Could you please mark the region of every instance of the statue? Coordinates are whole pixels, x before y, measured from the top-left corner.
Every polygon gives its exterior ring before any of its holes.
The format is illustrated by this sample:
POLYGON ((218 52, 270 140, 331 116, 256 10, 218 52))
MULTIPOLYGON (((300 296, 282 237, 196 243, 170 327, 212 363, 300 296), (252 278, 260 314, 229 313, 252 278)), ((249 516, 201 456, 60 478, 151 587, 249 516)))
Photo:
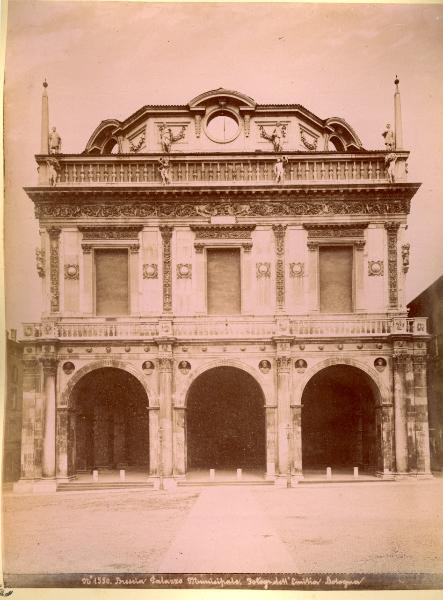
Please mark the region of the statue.
POLYGON ((282 137, 285 137, 286 130, 286 126, 279 123, 277 123, 273 131, 270 135, 266 132, 263 125, 259 125, 261 137, 272 142, 273 146, 274 152, 280 152, 283 150, 282 143, 282 137))
POLYGON ((181 130, 178 134, 174 136, 171 128, 164 126, 166 125, 160 125, 160 140, 163 152, 170 153, 172 144, 181 139, 185 138, 185 133, 186 127, 182 126, 181 130))
POLYGON ((395 149, 395 137, 394 133, 391 129, 390 123, 386 125, 386 129, 382 134, 382 135, 385 139, 385 144, 386 150, 391 150, 395 149))
POLYGON ((275 181, 278 183, 282 183, 284 180, 284 166, 287 161, 288 161, 287 157, 283 156, 284 157, 278 157, 275 164, 273 168, 275 176, 275 181))
POLYGON ((46 160, 47 170, 48 179, 49 185, 54 186, 57 184, 58 177, 60 170, 60 165, 58 161, 54 158, 50 158, 46 160))
POLYGON ((395 180, 395 166, 397 159, 397 154, 393 153, 391 153, 385 156, 385 164, 387 168, 388 179, 392 184, 395 180))
POLYGON ((171 183, 170 163, 169 158, 164 157, 160 157, 162 158, 159 158, 159 169, 163 185, 167 185, 171 183))
POLYGON ((52 129, 49 133, 49 153, 52 154, 60 154, 61 152, 61 138, 57 131, 56 132, 56 127, 52 127, 52 129))

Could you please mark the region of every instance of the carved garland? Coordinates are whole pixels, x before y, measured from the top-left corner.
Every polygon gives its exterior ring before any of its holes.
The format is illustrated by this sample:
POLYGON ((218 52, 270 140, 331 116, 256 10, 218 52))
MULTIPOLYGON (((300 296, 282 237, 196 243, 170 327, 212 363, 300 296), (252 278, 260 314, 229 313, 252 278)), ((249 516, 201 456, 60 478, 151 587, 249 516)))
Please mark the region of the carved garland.
POLYGON ((325 201, 317 200, 305 201, 301 200, 277 201, 264 197, 262 201, 252 201, 248 200, 239 202, 225 201, 199 203, 195 202, 136 202, 103 201, 96 203, 87 202, 81 203, 77 201, 67 202, 48 203, 40 200, 35 201, 35 215, 37 219, 54 218, 119 218, 124 217, 139 218, 156 217, 160 218, 225 216, 280 217, 335 215, 369 215, 408 214, 410 209, 410 199, 379 201, 331 200, 325 201))
POLYGON ((50 304, 51 312, 59 312, 59 268, 60 270, 59 261, 59 240, 61 229, 56 227, 51 227, 47 229, 50 240, 50 304))
POLYGON ((277 309, 283 311, 285 299, 285 284, 284 261, 283 257, 284 253, 284 247, 286 228, 288 226, 279 224, 280 225, 274 225, 273 228, 276 244, 276 252, 277 256, 276 265, 276 293, 277 309))
POLYGON ((167 313, 172 312, 172 277, 171 254, 171 242, 173 227, 165 225, 160 227, 163 245, 163 311, 167 313))
POLYGON ((398 300, 398 285, 397 262, 397 237, 399 226, 399 222, 388 222, 384 224, 387 231, 388 243, 388 268, 389 290, 389 304, 390 308, 397 308, 398 300))

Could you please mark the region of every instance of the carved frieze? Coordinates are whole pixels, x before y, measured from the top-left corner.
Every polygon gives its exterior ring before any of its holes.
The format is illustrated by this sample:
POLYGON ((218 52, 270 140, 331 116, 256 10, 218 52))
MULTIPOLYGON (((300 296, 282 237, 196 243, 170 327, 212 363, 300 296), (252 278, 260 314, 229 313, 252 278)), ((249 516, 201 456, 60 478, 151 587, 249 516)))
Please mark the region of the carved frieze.
POLYGON ((67 280, 78 280, 79 278, 79 265, 77 264, 65 264, 64 267, 64 278, 67 280))
POLYGON ((388 222, 384 224, 387 231, 388 243, 388 270, 389 302, 390 308, 397 308, 398 300, 398 284, 397 261, 397 239, 399 226, 399 222, 388 222))
POLYGON ((78 218, 145 218, 210 217, 219 216, 284 217, 334 215, 388 215, 410 213, 410 199, 380 201, 340 200, 299 200, 294 195, 294 199, 278 201, 265 195, 259 202, 245 199, 238 201, 207 201, 159 202, 138 202, 118 201, 80 202, 74 198, 70 201, 59 201, 52 203, 39 200, 35 200, 35 214, 38 219, 57 218, 63 219, 78 218))
POLYGON ((156 264, 143 264, 143 279, 157 279, 158 277, 158 265, 156 264))
POLYGON ((172 276, 171 253, 171 242, 173 227, 166 225, 160 227, 163 245, 163 311, 167 313, 172 312, 172 276))
POLYGON ((251 232, 255 229, 255 225, 232 224, 234 225, 191 225, 190 228, 195 234, 196 239, 251 239, 251 232))
POLYGON ((325 238, 364 238, 364 231, 367 227, 369 223, 361 223, 355 224, 349 223, 335 224, 315 224, 303 223, 304 228, 308 230, 308 239, 325 238))
POLYGON ((59 312, 59 272, 60 268, 59 259, 59 240, 61 229, 56 227, 49 227, 48 231, 50 242, 50 304, 51 312, 59 312))
POLYGON ((36 248, 35 252, 36 258, 36 265, 38 276, 42 278, 45 277, 46 272, 45 265, 45 250, 40 248, 36 248))
POLYGON ((135 225, 131 226, 107 226, 99 227, 101 226, 91 227, 79 226, 78 229, 83 235, 83 240, 112 240, 129 239, 133 240, 137 239, 139 232, 144 228, 140 225, 135 225))
POLYGON ((271 263, 269 262, 258 262, 260 263, 256 263, 256 275, 257 279, 266 278, 270 278, 271 274, 271 263))

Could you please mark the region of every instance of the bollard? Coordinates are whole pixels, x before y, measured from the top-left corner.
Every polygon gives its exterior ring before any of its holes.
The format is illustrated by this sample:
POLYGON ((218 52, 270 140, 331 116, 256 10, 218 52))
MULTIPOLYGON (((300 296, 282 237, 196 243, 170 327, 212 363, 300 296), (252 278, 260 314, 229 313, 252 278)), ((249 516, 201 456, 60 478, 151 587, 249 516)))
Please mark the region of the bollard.
POLYGON ((121 481, 125 481, 125 471, 124 469, 120 469, 120 479, 121 481))
POLYGON ((210 469, 210 479, 211 481, 215 480, 215 469, 210 469))
POLYGON ((331 467, 327 467, 326 470, 326 477, 327 479, 331 479, 332 477, 332 471, 331 467))
POLYGON ((239 468, 237 470, 237 480, 241 480, 242 478, 242 470, 243 469, 239 468))
POLYGON ((358 467, 354 467, 354 478, 358 478, 359 474, 359 469, 358 467))
POLYGON ((93 470, 92 474, 93 478, 93 481, 98 481, 99 477, 98 476, 98 470, 93 470))

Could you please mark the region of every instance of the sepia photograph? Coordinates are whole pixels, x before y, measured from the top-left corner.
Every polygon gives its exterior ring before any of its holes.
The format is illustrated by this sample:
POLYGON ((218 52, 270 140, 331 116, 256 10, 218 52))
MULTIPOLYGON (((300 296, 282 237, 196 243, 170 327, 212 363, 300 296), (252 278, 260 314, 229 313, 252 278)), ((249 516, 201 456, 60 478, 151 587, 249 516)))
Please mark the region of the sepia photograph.
POLYGON ((3 596, 28 588, 167 590, 255 590, 307 592, 365 590, 434 590, 443 589, 443 169, 443 5, 238 2, 190 2, 11 0, 4 4, 5 51, 3 101, 5 327, 1 521, 3 596))

